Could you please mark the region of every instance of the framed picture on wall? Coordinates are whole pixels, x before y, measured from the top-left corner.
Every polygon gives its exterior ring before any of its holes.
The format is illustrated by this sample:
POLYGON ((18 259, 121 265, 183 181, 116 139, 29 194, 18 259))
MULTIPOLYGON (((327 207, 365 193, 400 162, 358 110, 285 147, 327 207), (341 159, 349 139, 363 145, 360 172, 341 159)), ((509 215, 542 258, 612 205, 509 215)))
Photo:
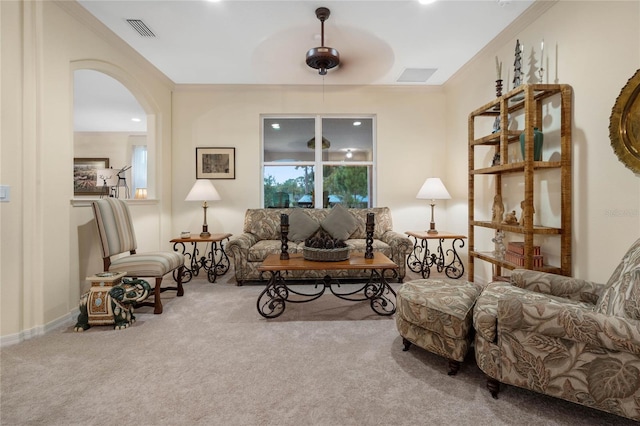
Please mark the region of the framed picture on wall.
POLYGON ((223 148, 201 147, 196 147, 196 179, 235 179, 235 148, 223 148))
POLYGON ((74 196, 81 195, 100 195, 104 189, 103 186, 97 184, 97 172, 101 169, 109 169, 109 158, 74 158, 73 169, 73 174, 74 196))

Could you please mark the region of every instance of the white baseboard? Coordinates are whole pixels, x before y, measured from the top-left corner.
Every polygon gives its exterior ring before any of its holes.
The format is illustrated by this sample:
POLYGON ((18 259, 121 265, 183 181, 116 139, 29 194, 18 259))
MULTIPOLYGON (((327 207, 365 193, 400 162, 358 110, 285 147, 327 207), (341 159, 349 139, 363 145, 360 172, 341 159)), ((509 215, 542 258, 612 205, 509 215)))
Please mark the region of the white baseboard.
POLYGON ((34 327, 28 330, 24 330, 18 333, 8 335, 4 336, 0 336, 0 348, 10 346, 35 337, 41 336, 55 329, 68 325, 76 320, 79 313, 78 307, 67 314, 44 325, 34 327))

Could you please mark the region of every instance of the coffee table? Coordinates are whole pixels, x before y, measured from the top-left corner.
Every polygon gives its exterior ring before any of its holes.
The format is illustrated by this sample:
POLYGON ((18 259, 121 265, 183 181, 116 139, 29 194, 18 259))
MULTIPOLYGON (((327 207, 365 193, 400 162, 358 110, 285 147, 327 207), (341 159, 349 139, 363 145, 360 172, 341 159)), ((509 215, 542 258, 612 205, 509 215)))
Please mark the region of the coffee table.
POLYGON ((257 302, 257 310, 264 318, 276 318, 284 312, 287 303, 303 303, 312 301, 320 297, 328 289, 337 297, 350 301, 362 301, 369 300, 372 310, 380 315, 389 316, 394 314, 396 309, 395 300, 395 292, 388 283, 384 273, 388 271, 393 271, 393 275, 397 276, 397 265, 382 253, 374 252, 373 258, 367 259, 363 253, 352 253, 348 260, 331 262, 306 260, 301 253, 290 254, 289 259, 281 260, 279 254, 269 254, 257 270, 270 273, 269 282, 259 296, 257 302), (327 275, 321 280, 301 285, 317 290, 310 293, 302 292, 292 289, 283 276, 284 271, 309 270, 326 271, 327 275), (356 289, 345 292, 337 291, 343 285, 330 275, 332 271, 349 270, 371 270, 371 275, 367 282, 356 285, 356 289), (393 298, 388 297, 392 294, 393 298))

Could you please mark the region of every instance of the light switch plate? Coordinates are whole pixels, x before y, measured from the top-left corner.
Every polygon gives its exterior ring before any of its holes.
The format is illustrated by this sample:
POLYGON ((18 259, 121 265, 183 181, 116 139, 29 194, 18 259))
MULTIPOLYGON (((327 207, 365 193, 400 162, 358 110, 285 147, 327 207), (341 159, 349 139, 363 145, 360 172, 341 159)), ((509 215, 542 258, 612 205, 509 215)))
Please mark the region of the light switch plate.
POLYGON ((10 186, 6 185, 0 185, 0 202, 9 202, 10 200, 10 186))

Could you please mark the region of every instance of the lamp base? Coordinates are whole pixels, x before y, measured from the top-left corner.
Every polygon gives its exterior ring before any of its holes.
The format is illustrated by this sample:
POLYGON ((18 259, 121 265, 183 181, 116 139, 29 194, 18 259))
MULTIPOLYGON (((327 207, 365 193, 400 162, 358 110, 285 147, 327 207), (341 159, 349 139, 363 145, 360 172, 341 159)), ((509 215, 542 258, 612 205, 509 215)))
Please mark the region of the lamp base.
MULTIPOLYGON (((204 238, 206 237, 210 237, 211 235, 208 231, 208 226, 206 223, 206 219, 204 224, 203 225, 201 234, 200 232, 200 237, 204 238)), ((206 213, 206 210, 205 211, 206 213)))
POLYGON ((426 232, 429 234, 438 234, 438 231, 434 229, 430 229, 426 232))

